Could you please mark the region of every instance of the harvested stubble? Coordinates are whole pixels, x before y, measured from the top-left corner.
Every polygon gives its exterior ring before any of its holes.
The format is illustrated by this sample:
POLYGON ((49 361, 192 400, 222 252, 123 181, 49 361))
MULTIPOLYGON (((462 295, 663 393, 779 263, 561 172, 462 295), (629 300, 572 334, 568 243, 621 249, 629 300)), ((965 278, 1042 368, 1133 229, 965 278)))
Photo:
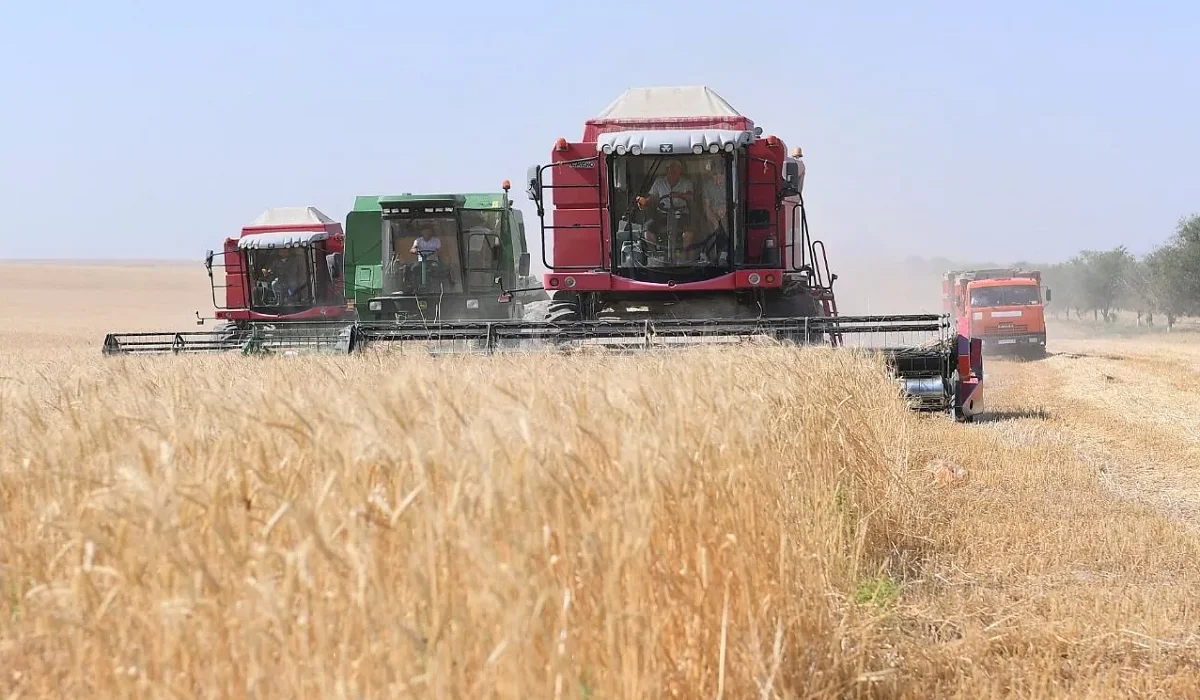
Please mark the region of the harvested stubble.
POLYGON ((888 497, 914 424, 879 366, 835 350, 699 349, 664 356, 614 357, 187 358, 58 360, 1 387, 0 574, 0 684, 27 695, 330 697, 722 697, 841 695, 860 689, 877 661, 871 619, 850 598, 872 551, 893 546, 880 507, 888 497))

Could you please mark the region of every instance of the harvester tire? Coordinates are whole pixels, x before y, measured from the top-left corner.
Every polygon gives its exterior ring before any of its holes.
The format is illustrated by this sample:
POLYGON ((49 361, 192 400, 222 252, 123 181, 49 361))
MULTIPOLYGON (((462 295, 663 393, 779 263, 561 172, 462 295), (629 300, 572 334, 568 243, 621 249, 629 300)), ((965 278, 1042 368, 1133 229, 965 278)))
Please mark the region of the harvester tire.
MULTIPOLYGON (((549 323, 568 325, 579 321, 581 318, 578 295, 556 292, 552 297, 547 310, 546 319, 549 323)), ((560 350, 567 349, 572 343, 568 340, 557 339, 552 342, 554 347, 560 350)))
POLYGON ((565 295, 556 293, 550 302, 547 311, 546 320, 551 323, 572 323, 580 320, 579 308, 577 299, 572 295, 565 295))

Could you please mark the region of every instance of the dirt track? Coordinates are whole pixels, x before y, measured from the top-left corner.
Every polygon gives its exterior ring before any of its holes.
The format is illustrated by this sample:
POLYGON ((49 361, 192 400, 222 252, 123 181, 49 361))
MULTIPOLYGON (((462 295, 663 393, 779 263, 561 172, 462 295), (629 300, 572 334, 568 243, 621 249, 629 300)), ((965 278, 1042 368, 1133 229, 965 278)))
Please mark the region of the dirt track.
POLYGON ((1037 423, 1042 440, 1069 440, 1076 443, 1079 461, 1094 466, 1102 482, 1121 497, 1149 503, 1200 528, 1200 410, 1200 347, 1187 336, 1178 339, 1132 340, 1069 338, 1053 340, 1051 356, 1040 362, 991 362, 988 368, 989 427, 1002 436, 1012 432, 1029 432, 1026 427, 1037 423))

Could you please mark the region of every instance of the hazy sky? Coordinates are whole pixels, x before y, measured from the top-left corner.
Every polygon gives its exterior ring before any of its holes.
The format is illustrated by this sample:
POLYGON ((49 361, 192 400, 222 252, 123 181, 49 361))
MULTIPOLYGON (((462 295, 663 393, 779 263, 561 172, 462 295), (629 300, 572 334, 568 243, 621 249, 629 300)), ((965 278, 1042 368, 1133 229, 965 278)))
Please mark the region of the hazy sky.
POLYGON ((764 128, 806 151, 809 221, 834 260, 878 252, 976 259, 1061 259, 1081 248, 1127 244, 1140 253, 1168 236, 1178 217, 1200 209, 1200 2, 1045 2, 1014 0, 984 10, 964 2, 692 2, 684 3, 414 2, 39 2, 0 0, 0 257, 199 257, 269 206, 310 204, 343 221, 356 193, 494 190, 509 177, 528 218, 534 214, 520 187, 527 165, 546 160, 556 136, 580 137, 582 124, 629 86, 707 84, 764 128))

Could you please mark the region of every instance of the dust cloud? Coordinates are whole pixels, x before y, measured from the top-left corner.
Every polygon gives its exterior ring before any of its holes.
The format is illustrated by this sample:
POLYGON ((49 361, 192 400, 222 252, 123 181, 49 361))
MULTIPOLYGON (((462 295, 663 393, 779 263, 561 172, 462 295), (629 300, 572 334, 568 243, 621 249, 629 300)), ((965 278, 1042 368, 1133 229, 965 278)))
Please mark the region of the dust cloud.
POLYGON ((831 271, 839 277, 834 284, 839 313, 845 315, 942 313, 941 277, 948 264, 920 259, 878 256, 867 258, 860 255, 849 255, 830 260, 831 271))

